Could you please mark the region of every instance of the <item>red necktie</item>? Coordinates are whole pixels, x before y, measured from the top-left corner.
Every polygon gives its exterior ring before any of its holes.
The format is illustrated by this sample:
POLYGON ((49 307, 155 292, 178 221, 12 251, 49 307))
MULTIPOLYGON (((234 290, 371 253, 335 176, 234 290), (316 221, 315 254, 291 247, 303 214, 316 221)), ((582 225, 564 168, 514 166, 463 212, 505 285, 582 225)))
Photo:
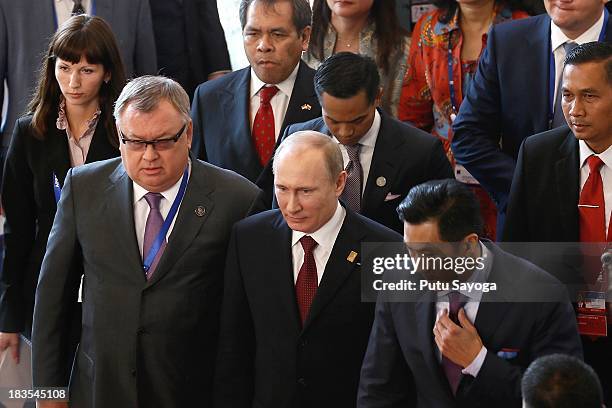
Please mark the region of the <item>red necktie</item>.
POLYGON ((265 166, 271 158, 275 144, 275 131, 274 114, 270 102, 271 98, 280 90, 275 86, 261 88, 259 92, 260 100, 260 105, 255 117, 252 132, 257 152, 262 166, 265 166))
POLYGON ((297 301, 302 324, 304 324, 318 287, 318 281, 316 265, 313 253, 314 248, 319 244, 310 236, 305 236, 299 239, 304 251, 304 260, 299 272, 295 285, 297 301))
MULTIPOLYGON (((604 163, 599 157, 592 155, 587 158, 587 162, 590 171, 588 178, 581 191, 579 203, 579 216, 580 242, 606 242, 605 223, 605 205, 602 179, 599 170, 604 163)), ((612 231, 609 231, 609 237, 612 237, 612 231)))

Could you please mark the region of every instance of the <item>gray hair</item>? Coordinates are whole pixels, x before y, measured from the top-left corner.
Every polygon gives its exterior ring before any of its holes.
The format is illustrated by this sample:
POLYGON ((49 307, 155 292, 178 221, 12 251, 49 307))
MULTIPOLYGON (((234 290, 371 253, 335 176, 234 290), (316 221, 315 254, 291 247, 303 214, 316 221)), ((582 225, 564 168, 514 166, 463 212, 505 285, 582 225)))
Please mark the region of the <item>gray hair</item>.
POLYGON ((169 78, 162 76, 145 75, 134 79, 127 83, 116 101, 113 114, 116 122, 119 122, 121 115, 130 104, 136 111, 145 112, 149 112, 155 109, 162 100, 168 100, 186 121, 190 121, 190 103, 188 95, 182 87, 175 81, 169 78))
POLYGON ((297 152, 304 151, 308 149, 315 149, 323 152, 325 163, 330 177, 332 181, 336 180, 338 176, 344 169, 342 154, 338 144, 329 136, 319 132, 310 130, 296 132, 287 137, 279 146, 275 152, 272 167, 274 175, 277 171, 276 164, 278 159, 285 151, 292 152, 297 152))
POLYGON ((292 21, 298 33, 302 33, 303 30, 312 23, 312 11, 309 2, 306 0, 241 0, 239 8, 239 15, 242 30, 246 25, 248 10, 251 4, 257 1, 261 2, 267 7, 272 7, 277 3, 284 1, 291 3, 293 12, 292 15, 292 21))

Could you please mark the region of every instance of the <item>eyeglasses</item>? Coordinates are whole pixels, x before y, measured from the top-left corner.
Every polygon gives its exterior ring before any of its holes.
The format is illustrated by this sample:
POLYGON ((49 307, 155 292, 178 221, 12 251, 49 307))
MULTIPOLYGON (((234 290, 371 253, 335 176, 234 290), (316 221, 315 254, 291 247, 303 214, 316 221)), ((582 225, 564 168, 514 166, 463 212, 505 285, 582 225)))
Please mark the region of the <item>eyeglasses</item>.
POLYGON ((187 127, 187 122, 175 136, 167 138, 162 138, 149 141, 145 140, 135 139, 127 139, 120 129, 119 130, 120 136, 122 143, 126 145, 127 149, 134 151, 145 151, 148 145, 151 145, 155 150, 159 151, 168 150, 173 148, 175 144, 182 135, 187 127))

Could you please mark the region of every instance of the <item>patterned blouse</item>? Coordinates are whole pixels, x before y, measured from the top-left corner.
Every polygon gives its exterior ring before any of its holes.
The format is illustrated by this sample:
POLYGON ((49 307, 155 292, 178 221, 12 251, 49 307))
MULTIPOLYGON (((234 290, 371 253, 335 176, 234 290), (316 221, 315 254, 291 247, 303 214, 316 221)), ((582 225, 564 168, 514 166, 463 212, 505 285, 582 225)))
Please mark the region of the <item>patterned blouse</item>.
MULTIPOLYGON (((429 132, 441 139, 450 161, 454 165, 450 144, 452 137, 451 123, 457 113, 450 99, 450 88, 448 70, 449 37, 450 41, 452 64, 452 74, 455 92, 454 106, 458 110, 469 82, 473 77, 478 61, 462 61, 460 57, 463 37, 459 25, 459 8, 452 19, 446 24, 439 21, 443 13, 439 10, 435 10, 422 16, 416 24, 413 33, 413 39, 408 58, 408 66, 399 103, 398 116, 400 120, 410 122, 417 127, 429 132)), ((496 7, 493 24, 528 17, 528 13, 521 11, 512 11, 503 7, 496 7)), ((482 49, 486 46, 487 34, 483 34, 482 49)))
MULTIPOLYGON (((389 58, 390 75, 386 75, 379 66, 379 72, 381 79, 381 84, 383 87, 382 108, 387 112, 395 117, 398 117, 398 106, 402 89, 402 82, 406 74, 407 58, 410 47, 410 37, 405 37, 404 41, 401 48, 401 52, 396 53, 389 58)), ((372 58, 376 61, 377 49, 377 42, 374 36, 375 23, 371 23, 360 33, 359 44, 359 54, 368 56, 372 58)), ((324 60, 332 55, 336 44, 337 34, 331 23, 325 38, 323 48, 324 60)), ((312 69, 317 69, 321 62, 308 52, 303 55, 304 60, 312 69)))

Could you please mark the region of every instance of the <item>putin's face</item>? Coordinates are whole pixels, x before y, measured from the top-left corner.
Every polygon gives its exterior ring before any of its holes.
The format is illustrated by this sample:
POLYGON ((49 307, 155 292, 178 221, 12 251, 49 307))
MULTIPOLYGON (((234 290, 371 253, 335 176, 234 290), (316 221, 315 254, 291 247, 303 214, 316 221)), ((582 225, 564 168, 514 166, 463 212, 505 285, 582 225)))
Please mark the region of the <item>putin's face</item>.
POLYGON ((332 177, 325 162, 325 156, 322 150, 314 148, 301 148, 289 148, 281 152, 275 160, 275 193, 280 210, 288 225, 293 230, 308 233, 315 232, 331 219, 338 205, 338 199, 343 190, 347 174, 343 171, 332 177))

